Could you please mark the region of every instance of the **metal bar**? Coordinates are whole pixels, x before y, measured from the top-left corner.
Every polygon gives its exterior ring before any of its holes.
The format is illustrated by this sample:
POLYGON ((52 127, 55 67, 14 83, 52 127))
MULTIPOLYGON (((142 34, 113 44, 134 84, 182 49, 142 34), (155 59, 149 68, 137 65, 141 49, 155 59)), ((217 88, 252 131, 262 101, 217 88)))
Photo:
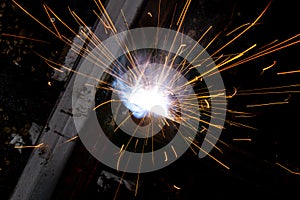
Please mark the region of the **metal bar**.
MULTIPOLYGON (((63 143, 77 135, 72 116, 72 88, 75 76, 73 76, 71 72, 70 77, 65 89, 53 110, 46 128, 42 130, 41 135, 38 141, 39 144, 44 143, 42 147, 34 149, 12 194, 10 198, 11 200, 50 199, 67 161, 73 150, 74 146, 74 142, 63 143)), ((121 8, 127 18, 125 19, 129 25, 133 22, 135 15, 142 4, 144 0, 129 1, 131 0, 125 0, 121 3, 117 0, 109 0, 106 5, 106 9, 116 27, 118 27, 118 31, 128 29, 121 14, 121 8)), ((102 23, 97 23, 95 28, 94 33, 101 41, 110 36, 105 33, 102 23)), ((76 64, 80 65, 81 61, 76 64)))

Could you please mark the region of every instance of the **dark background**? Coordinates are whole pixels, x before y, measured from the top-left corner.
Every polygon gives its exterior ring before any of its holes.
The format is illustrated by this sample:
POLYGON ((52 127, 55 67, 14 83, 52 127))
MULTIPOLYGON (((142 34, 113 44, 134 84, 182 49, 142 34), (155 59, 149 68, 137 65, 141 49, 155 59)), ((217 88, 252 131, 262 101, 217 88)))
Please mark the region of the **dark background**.
MULTIPOLYGON (((273 197, 291 195, 299 198, 300 181, 299 176, 288 172, 277 165, 278 162, 294 171, 298 171, 300 166, 299 153, 299 115, 300 109, 299 94, 286 92, 282 94, 274 94, 238 96, 228 100, 228 109, 253 113, 256 116, 249 118, 241 118, 229 113, 226 119, 256 127, 256 130, 226 124, 221 137, 228 145, 216 143, 224 152, 213 151, 212 154, 225 163, 230 166, 231 170, 227 170, 208 157, 200 160, 188 153, 172 165, 157 172, 141 175, 142 186, 136 198, 143 199, 159 198, 164 199, 172 198, 189 199, 196 196, 219 197, 235 196, 243 198, 264 196, 273 197), (246 105, 282 101, 289 97, 289 104, 248 108, 246 105), (233 138, 251 138, 251 142, 242 141, 234 143, 233 138), (174 184, 182 188, 179 192, 172 188, 174 184)), ((24 149, 21 155, 10 143, 12 131, 21 135, 29 145, 28 130, 32 122, 44 126, 58 96, 64 84, 51 79, 52 70, 45 65, 42 59, 37 56, 34 51, 59 62, 63 60, 68 47, 42 28, 8 0, 3 0, 0 4, 0 31, 1 35, 0 76, 0 195, 8 198, 30 154, 31 149, 24 149), (7 36, 5 34, 20 35, 39 39, 46 42, 39 42, 7 36), (52 84, 48 85, 49 80, 52 84)), ((251 22, 261 13, 269 1, 207 0, 192 1, 182 31, 197 40, 208 26, 213 25, 213 31, 200 43, 204 46, 220 31, 226 30, 207 51, 211 54, 228 41, 227 32, 244 23, 251 22)), ((277 72, 300 69, 299 64, 300 45, 295 45, 221 73, 229 94, 235 86, 238 90, 278 86, 294 84, 299 84, 299 73, 276 76, 277 72), (272 64, 275 60, 277 62, 275 66, 261 74, 262 69, 272 64)), ((256 26, 221 52, 226 54, 240 52, 254 44, 261 46, 277 39, 282 41, 300 32, 300 15, 296 1, 273 0, 269 9, 256 26)), ((87 184, 89 177, 93 176, 92 180, 95 181, 100 171, 106 168, 89 156, 79 141, 77 147, 58 186, 64 186, 66 190, 56 189, 55 199, 70 198, 77 188, 76 196, 88 193, 91 197, 105 195, 97 193, 96 184, 87 184), (73 182, 65 181, 76 173, 80 173, 81 179, 73 182)), ((80 13, 91 26, 96 19, 89 14, 93 1, 73 1, 45 1, 48 5, 65 18, 72 27, 78 27, 65 8, 69 5, 80 13)), ((47 19, 39 1, 17 1, 42 21, 47 23, 47 19)), ((142 11, 140 19, 136 22, 135 26, 146 26, 155 25, 155 21, 149 19, 142 11)), ((144 5, 146 9, 150 9, 153 16, 158 15, 155 3, 144 5)), ((167 13, 175 3, 171 2, 165 3, 166 7, 161 14, 167 13)), ((122 200, 128 194, 121 191, 119 196, 122 200)), ((299 90, 299 88, 286 88, 285 91, 294 90, 299 90)), ((68 37, 72 38, 71 34, 64 32, 68 37)), ((110 192, 115 193, 113 188, 110 192)))

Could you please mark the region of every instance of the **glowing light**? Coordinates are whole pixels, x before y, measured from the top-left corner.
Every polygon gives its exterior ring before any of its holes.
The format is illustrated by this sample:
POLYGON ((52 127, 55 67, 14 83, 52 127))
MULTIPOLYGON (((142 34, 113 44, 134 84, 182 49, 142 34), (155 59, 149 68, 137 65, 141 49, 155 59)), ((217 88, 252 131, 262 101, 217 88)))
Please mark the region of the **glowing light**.
POLYGON ((114 86, 115 84, 115 89, 124 105, 131 111, 133 116, 139 119, 152 116, 157 117, 162 117, 172 119, 172 115, 170 111, 172 103, 172 98, 170 98, 171 90, 170 92, 171 87, 169 77, 160 78, 161 71, 158 71, 158 64, 145 64, 138 66, 134 69, 123 75, 121 80, 116 80, 114 86))
POLYGON ((151 89, 138 88, 133 90, 129 97, 129 108, 133 113, 134 116, 139 118, 147 115, 147 113, 151 112, 160 116, 164 116, 165 117, 168 112, 168 108, 169 102, 167 98, 159 89, 157 86, 151 89))

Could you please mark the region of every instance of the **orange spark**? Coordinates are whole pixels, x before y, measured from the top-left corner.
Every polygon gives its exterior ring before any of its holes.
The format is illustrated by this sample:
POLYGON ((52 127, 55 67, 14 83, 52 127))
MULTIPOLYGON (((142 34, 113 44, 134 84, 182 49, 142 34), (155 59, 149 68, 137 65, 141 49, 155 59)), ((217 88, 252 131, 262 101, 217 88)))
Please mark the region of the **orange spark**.
POLYGON ((276 61, 274 61, 273 64, 270 65, 270 66, 263 68, 262 73, 261 71, 261 76, 264 72, 265 71, 273 67, 274 65, 275 67, 276 61))
POLYGON ((254 104, 248 105, 245 107, 255 107, 266 106, 275 105, 286 104, 290 103, 287 101, 283 101, 279 102, 275 102, 260 104, 254 104))
POLYGON ((182 189, 181 188, 175 185, 173 185, 174 188, 178 190, 182 189))
POLYGON ((18 149, 29 148, 40 148, 44 146, 44 143, 41 143, 37 145, 27 146, 15 146, 14 148, 18 149))
POLYGON ((80 136, 75 136, 69 139, 62 143, 64 144, 72 141, 78 138, 80 136))
POLYGON ((1 33, 1 36, 9 37, 13 37, 15 38, 29 40, 37 42, 45 43, 50 44, 50 42, 48 42, 41 40, 29 37, 18 35, 9 34, 5 33, 1 33))
POLYGON ((250 138, 234 138, 233 141, 247 141, 251 142, 253 140, 250 138))
POLYGON ((192 142, 190 143, 197 147, 200 151, 202 151, 207 155, 218 163, 222 166, 229 170, 231 168, 229 167, 219 160, 210 154, 202 148, 199 146, 189 138, 185 138, 190 142, 192 142))
POLYGON ((276 161, 276 165, 277 165, 282 168, 289 172, 290 173, 296 175, 300 175, 300 172, 297 172, 290 169, 277 162, 276 161))
POLYGON ((279 72, 278 71, 277 75, 282 75, 295 73, 299 73, 300 71, 300 70, 293 70, 293 71, 279 72))

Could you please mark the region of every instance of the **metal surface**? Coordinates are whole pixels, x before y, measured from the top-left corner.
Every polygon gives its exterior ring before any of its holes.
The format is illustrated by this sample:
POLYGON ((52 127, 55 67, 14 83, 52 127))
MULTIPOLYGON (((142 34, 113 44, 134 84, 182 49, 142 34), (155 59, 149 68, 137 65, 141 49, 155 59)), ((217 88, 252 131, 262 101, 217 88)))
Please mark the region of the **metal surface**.
MULTIPOLYGON (((43 143, 44 147, 33 150, 32 154, 22 174, 10 199, 12 200, 19 199, 25 200, 28 199, 50 199, 51 195, 62 172, 68 158, 72 152, 74 146, 73 142, 64 143, 69 139, 77 135, 77 132, 74 126, 72 115, 71 103, 72 89, 74 79, 71 73, 69 79, 66 85, 65 90, 62 94, 53 110, 48 123, 41 133, 38 143, 43 143)), ((106 9, 116 26, 123 30, 127 30, 127 25, 132 23, 137 12, 143 1, 143 0, 134 1, 134 3, 128 0, 124 1, 120 4, 119 1, 111 0, 106 3, 106 9), (125 22, 120 12, 116 12, 116 10, 122 10, 127 17, 125 22)), ((96 23, 94 29, 94 34, 102 40, 109 36, 106 34, 102 24, 100 23, 96 23)), ((79 59, 78 65, 81 61, 79 59)))

